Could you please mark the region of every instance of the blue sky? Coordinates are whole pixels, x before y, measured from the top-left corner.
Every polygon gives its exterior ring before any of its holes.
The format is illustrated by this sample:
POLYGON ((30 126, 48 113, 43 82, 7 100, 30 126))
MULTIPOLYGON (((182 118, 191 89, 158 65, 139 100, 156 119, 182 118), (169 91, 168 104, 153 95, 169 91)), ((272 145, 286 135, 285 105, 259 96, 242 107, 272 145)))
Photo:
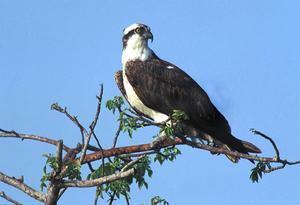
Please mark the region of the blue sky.
MULTIPOLYGON (((300 94, 299 90, 300 44, 299 37, 300 1, 231 1, 227 0, 201 1, 118 1, 76 1, 72 0, 48 1, 24 1, 0 0, 0 125, 1 129, 13 129, 22 133, 31 133, 62 140, 69 146, 75 146, 80 139, 78 130, 63 116, 50 110, 50 105, 55 101, 66 107, 86 125, 92 120, 96 106, 95 96, 98 91, 100 82, 104 84, 104 101, 120 94, 114 82, 114 72, 121 68, 121 46, 122 28, 136 22, 141 22, 150 26, 154 35, 154 42, 150 45, 160 57, 177 65, 191 75, 207 92, 215 104, 227 118, 231 125, 234 134, 240 138, 253 142, 262 149, 264 155, 273 156, 273 151, 269 143, 251 134, 248 130, 253 127, 273 137, 281 151, 282 157, 292 160, 300 159, 299 148, 300 94)), ((181 147, 183 154, 173 163, 167 163, 163 166, 155 165, 153 178, 149 180, 149 190, 140 190, 134 187, 131 194, 132 204, 149 203, 149 198, 159 194, 173 205, 191 204, 227 204, 234 205, 245 204, 299 204, 300 200, 298 193, 300 181, 299 166, 290 167, 267 175, 257 184, 252 184, 248 177, 253 164, 243 160, 238 164, 232 164, 223 156, 213 156, 206 152, 188 147, 181 147)), ((0 171, 17 177, 24 174, 25 182, 38 189, 44 163, 43 153, 54 152, 54 147, 34 142, 11 139, 1 139, 0 148, 0 171)), ((96 131, 101 138, 103 146, 110 147, 112 143, 113 133, 117 126, 115 117, 103 107, 99 126, 96 131)), ((92 204, 95 192, 91 189, 70 189, 65 194, 59 204, 92 204)), ((122 136, 118 145, 143 143, 150 142, 157 130, 146 129, 135 134, 133 139, 122 136)), ((0 189, 25 204, 38 204, 22 193, 1 183, 0 189)), ((0 198, 0 204, 7 203, 0 198)))

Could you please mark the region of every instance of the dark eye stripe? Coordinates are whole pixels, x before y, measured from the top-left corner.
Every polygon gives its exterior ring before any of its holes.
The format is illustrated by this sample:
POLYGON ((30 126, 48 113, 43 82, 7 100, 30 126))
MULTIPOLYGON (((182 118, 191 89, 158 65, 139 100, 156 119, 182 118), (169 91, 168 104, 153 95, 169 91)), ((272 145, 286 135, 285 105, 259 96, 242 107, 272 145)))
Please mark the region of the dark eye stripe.
POLYGON ((125 35, 124 35, 122 39, 123 43, 126 43, 131 35, 135 34, 135 30, 136 29, 132 30, 125 35))
POLYGON ((137 33, 140 34, 148 30, 150 28, 144 25, 143 26, 137 27, 134 29, 130 31, 125 35, 124 35, 122 39, 123 43, 126 43, 128 40, 131 35, 132 37, 132 35, 137 33), (140 32, 136 32, 137 29, 140 29, 140 32))

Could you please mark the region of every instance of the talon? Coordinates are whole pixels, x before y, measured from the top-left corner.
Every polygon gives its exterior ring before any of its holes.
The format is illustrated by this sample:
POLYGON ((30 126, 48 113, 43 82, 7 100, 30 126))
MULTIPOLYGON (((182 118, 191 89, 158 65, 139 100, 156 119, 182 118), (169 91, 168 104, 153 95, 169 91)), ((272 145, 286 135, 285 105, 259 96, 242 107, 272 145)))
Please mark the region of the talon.
POLYGON ((167 137, 164 132, 160 132, 162 133, 159 133, 157 137, 155 137, 153 141, 150 143, 150 147, 153 148, 159 148, 161 143, 162 142, 167 139, 167 137))

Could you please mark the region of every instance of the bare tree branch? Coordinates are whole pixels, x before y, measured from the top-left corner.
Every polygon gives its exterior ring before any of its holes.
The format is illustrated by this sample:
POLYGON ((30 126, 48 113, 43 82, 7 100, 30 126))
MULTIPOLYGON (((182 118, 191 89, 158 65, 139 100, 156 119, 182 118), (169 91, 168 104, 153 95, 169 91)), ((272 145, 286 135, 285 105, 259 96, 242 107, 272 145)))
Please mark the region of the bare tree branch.
MULTIPOLYGON (((0 137, 7 138, 18 138, 22 140, 28 139, 42 142, 54 145, 56 146, 57 144, 57 140, 54 140, 49 138, 43 137, 37 135, 25 134, 21 134, 14 131, 9 131, 1 129, 0 130, 0 137)), ((67 152, 71 150, 70 148, 64 145, 63 148, 67 152)))
POLYGON ((113 142, 112 148, 115 148, 118 140, 118 136, 119 137, 122 126, 122 119, 120 119, 118 128, 115 135, 113 142))
POLYGON ((0 197, 1 197, 12 203, 16 205, 23 205, 21 203, 6 195, 5 192, 1 191, 0 193, 0 197))
MULTIPOLYGON (((98 146, 101 151, 103 149, 97 136, 93 130, 92 135, 94 136, 94 140, 95 139, 98 146)), ((91 146, 90 144, 88 147, 89 150, 89 146, 91 146)))
POLYGON ((61 140, 59 140, 57 144, 56 159, 57 157, 58 165, 58 169, 52 171, 51 176, 50 182, 48 186, 48 189, 46 198, 45 205, 56 205, 59 197, 60 186, 61 182, 60 178, 55 178, 60 175, 61 170, 62 166, 62 153, 63 141, 61 140))
MULTIPOLYGON (((150 143, 148 144, 144 144, 128 146, 121 147, 108 149, 103 150, 103 153, 102 151, 94 152, 96 153, 87 154, 83 162, 83 164, 104 158, 108 157, 117 156, 124 154, 129 154, 133 153, 144 152, 158 149, 158 148, 152 147, 150 143)), ((177 145, 184 144, 184 143, 181 139, 177 138, 176 137, 174 141, 169 140, 165 141, 160 144, 159 148, 161 148, 177 145)))
POLYGON ((56 153, 58 164, 58 173, 60 173, 62 166, 62 154, 63 140, 59 140, 57 143, 57 149, 56 153))
POLYGON ((2 181, 2 182, 12 186, 22 191, 31 197, 41 202, 44 202, 46 198, 44 194, 39 192, 27 185, 23 182, 12 177, 10 177, 5 174, 1 172, 0 173, 0 181, 2 181))
MULTIPOLYGON (((89 127, 90 128, 90 132, 88 134, 86 130, 85 129, 86 137, 86 143, 84 145, 80 158, 80 162, 81 164, 84 159, 85 155, 86 155, 87 147, 89 144, 90 139, 94 132, 94 129, 96 125, 100 114, 101 108, 102 99, 103 93, 103 86, 101 83, 99 96, 97 96, 98 101, 97 110, 94 119, 91 123, 89 127)), ((96 135, 94 135, 96 139, 97 139, 96 135)), ((99 142, 100 148, 101 146, 99 142)))
MULTIPOLYGON (((193 147, 196 148, 216 153, 224 154, 232 156, 261 162, 270 162, 286 164, 290 165, 299 164, 300 162, 300 161, 291 162, 286 160, 278 159, 276 158, 278 157, 262 157, 255 155, 244 154, 242 153, 231 151, 218 147, 213 147, 209 145, 197 143, 184 139, 176 137, 174 141, 168 140, 164 141, 160 144, 159 148, 163 148, 177 145, 181 145, 185 144, 193 147)), ((102 158, 122 155, 123 154, 127 154, 144 152, 151 151, 159 149, 150 145, 152 144, 142 144, 140 145, 135 145, 115 148, 104 150, 102 151, 104 152, 97 152, 90 154, 86 155, 85 159, 84 159, 83 163, 85 163, 97 160, 102 158)))
POLYGON ((82 165, 82 162, 86 154, 87 148, 89 144, 90 139, 92 135, 92 133, 90 133, 86 135, 86 143, 84 145, 83 149, 81 153, 80 160, 79 160, 82 165))
POLYGON ((269 173, 273 171, 280 170, 278 169, 283 169, 286 165, 287 164, 282 164, 282 165, 274 167, 272 167, 269 169, 262 171, 265 173, 269 173))
POLYGON ((132 168, 128 170, 123 172, 119 172, 111 175, 102 177, 97 179, 89 180, 67 180, 63 182, 62 186, 65 187, 92 187, 97 186, 102 184, 111 182, 117 180, 125 178, 133 175, 135 172, 134 168, 132 168))
POLYGON ((279 159, 280 159, 280 157, 279 148, 278 150, 276 143, 273 141, 274 140, 261 132, 256 130, 253 128, 249 130, 251 131, 255 134, 259 135, 264 138, 270 141, 274 149, 276 154, 276 158, 279 159))
MULTIPOLYGON (((132 176, 135 174, 135 169, 131 167, 137 163, 147 155, 156 154, 161 148, 173 147, 177 145, 187 145, 196 148, 208 151, 212 153, 225 154, 235 157, 258 161, 257 167, 262 167, 261 172, 268 173, 277 170, 282 169, 287 165, 291 165, 300 164, 300 161, 290 161, 281 159, 279 150, 274 140, 266 135, 252 128, 252 132, 270 141, 275 151, 275 157, 266 157, 255 155, 245 154, 230 150, 201 143, 197 143, 179 134, 173 139, 168 138, 157 145, 159 146, 153 146, 152 143, 120 147, 116 147, 119 135, 122 129, 122 117, 114 138, 112 148, 103 150, 101 144, 94 131, 100 116, 103 92, 103 86, 101 83, 99 94, 97 97, 98 102, 96 112, 93 120, 87 129, 80 123, 76 116, 73 116, 68 112, 66 106, 63 110, 57 103, 52 105, 51 108, 65 115, 80 129, 82 144, 77 143, 77 147, 72 149, 64 145, 62 140, 55 140, 35 135, 19 134, 14 131, 8 131, 0 129, 0 137, 10 137, 34 140, 58 146, 57 147, 56 155, 58 163, 58 168, 53 168, 49 178, 49 182, 47 194, 40 193, 27 185, 22 181, 6 175, 0 172, 0 181, 17 188, 32 197, 48 205, 56 205, 58 200, 68 187, 94 187, 132 176), (122 158, 126 164, 121 170, 108 176, 104 176, 104 168, 102 170, 102 177, 90 180, 63 180, 67 177, 69 162, 83 164, 87 163, 92 173, 94 170, 90 163, 101 158, 103 167, 104 167, 104 159, 107 158, 111 162, 110 157, 115 157, 126 154, 126 158, 122 158), (94 137, 99 148, 89 144, 92 136, 94 137), (270 164, 272 162, 279 166, 272 167, 270 164), (67 152, 63 159, 63 149, 67 152), (87 150, 94 152, 90 154, 86 154, 87 150), (137 157, 134 161, 131 157, 137 157), (81 153, 79 157, 76 156, 81 153)), ((129 109, 122 110, 119 106, 118 110, 123 118, 124 116, 135 119, 135 126, 127 125, 130 128, 136 128, 148 126, 156 126, 161 128, 165 127, 167 122, 171 120, 171 127, 173 128, 172 116, 162 123, 156 123, 129 109)), ((113 203, 116 193, 111 193, 109 204, 113 203)), ((4 192, 0 192, 0 196, 6 199, 12 199, 6 196, 4 192)), ((125 194, 126 203, 129 204, 129 196, 125 194)), ((94 203, 96 204, 98 199, 96 195, 94 203)))
POLYGON ((100 87, 100 91, 98 96, 96 96, 98 100, 98 103, 96 112, 94 120, 92 122, 89 127, 90 127, 91 131, 93 131, 96 125, 99 118, 100 113, 101 109, 102 100, 103 92, 103 84, 101 84, 100 87))
POLYGON ((134 160, 131 161, 124 166, 121 170, 121 171, 125 171, 126 170, 130 167, 137 163, 139 161, 147 155, 143 155, 141 156, 140 156, 134 160))
POLYGON ((72 116, 67 110, 67 107, 63 108, 57 103, 55 103, 51 105, 51 109, 54 110, 58 111, 58 112, 62 113, 68 117, 66 118, 68 118, 79 128, 81 135, 82 141, 82 145, 84 145, 85 144, 84 139, 84 135, 88 134, 87 133, 86 129, 84 127, 79 121, 76 116, 72 116))

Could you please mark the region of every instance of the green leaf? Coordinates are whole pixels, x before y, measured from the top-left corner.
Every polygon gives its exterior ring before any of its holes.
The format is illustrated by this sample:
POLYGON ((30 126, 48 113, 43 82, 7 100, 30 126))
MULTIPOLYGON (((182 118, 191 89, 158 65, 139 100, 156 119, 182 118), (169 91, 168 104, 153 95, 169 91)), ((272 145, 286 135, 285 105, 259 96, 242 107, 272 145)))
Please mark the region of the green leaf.
POLYGON ((165 158, 161 153, 157 153, 154 159, 154 162, 157 161, 162 165, 165 160, 165 158))
POLYGON ((181 154, 181 152, 178 148, 174 147, 170 148, 166 148, 161 152, 163 153, 157 153, 155 157, 154 158, 154 162, 157 161, 161 164, 166 160, 170 161, 174 161, 176 159, 177 155, 181 154))
POLYGON ((104 198, 103 195, 103 191, 105 191, 103 187, 103 185, 101 185, 97 187, 96 192, 96 196, 102 198, 103 199, 104 198))
POLYGON ((45 157, 46 158, 47 158, 46 162, 43 168, 43 175, 40 181, 41 182, 40 184, 40 188, 42 192, 43 190, 43 188, 47 187, 46 184, 46 183, 50 178, 50 173, 47 172, 47 166, 50 166, 54 171, 58 172, 59 166, 58 159, 54 156, 50 154, 45 154, 41 155, 45 157))
POLYGON ((168 202, 164 199, 159 196, 156 196, 152 198, 151 201, 151 205, 163 204, 164 205, 169 205, 169 202, 168 202))
POLYGON ((173 112, 171 116, 173 120, 177 121, 188 120, 189 120, 189 118, 187 114, 183 111, 179 110, 173 110, 173 112))
POLYGON ((64 112, 64 109, 61 107, 60 107, 58 103, 53 103, 51 106, 51 110, 55 110, 59 112, 64 112))
POLYGON ((43 191, 43 187, 44 188, 48 187, 46 186, 46 182, 48 179, 47 175, 43 175, 43 176, 40 181, 41 182, 40 185, 40 190, 43 191))
POLYGON ((168 138, 173 139, 174 139, 174 135, 175 131, 174 130, 171 126, 167 124, 168 125, 165 125, 162 129, 161 127, 160 133, 164 132, 164 133, 168 138))
POLYGON ((153 173, 152 169, 150 168, 148 168, 147 171, 149 177, 152 177, 153 173))
POLYGON ((125 117, 120 115, 119 121, 120 120, 122 121, 121 125, 121 129, 123 132, 127 132, 130 138, 132 138, 133 134, 134 131, 137 130, 138 124, 138 118, 134 117, 125 117))
POLYGON ((119 109, 123 106, 121 105, 124 105, 124 101, 122 97, 120 96, 115 96, 112 100, 108 100, 106 103, 106 107, 114 113, 115 113, 116 108, 117 109, 119 109))
POLYGON ((253 183, 256 182, 258 183, 258 180, 263 178, 262 177, 264 172, 267 168, 270 169, 272 168, 269 162, 258 162, 255 167, 251 169, 250 179, 251 179, 253 183))
POLYGON ((77 161, 73 162, 73 161, 66 163, 67 167, 66 177, 69 177, 67 178, 72 180, 75 179, 79 180, 83 179, 81 177, 81 166, 79 162, 77 161))

